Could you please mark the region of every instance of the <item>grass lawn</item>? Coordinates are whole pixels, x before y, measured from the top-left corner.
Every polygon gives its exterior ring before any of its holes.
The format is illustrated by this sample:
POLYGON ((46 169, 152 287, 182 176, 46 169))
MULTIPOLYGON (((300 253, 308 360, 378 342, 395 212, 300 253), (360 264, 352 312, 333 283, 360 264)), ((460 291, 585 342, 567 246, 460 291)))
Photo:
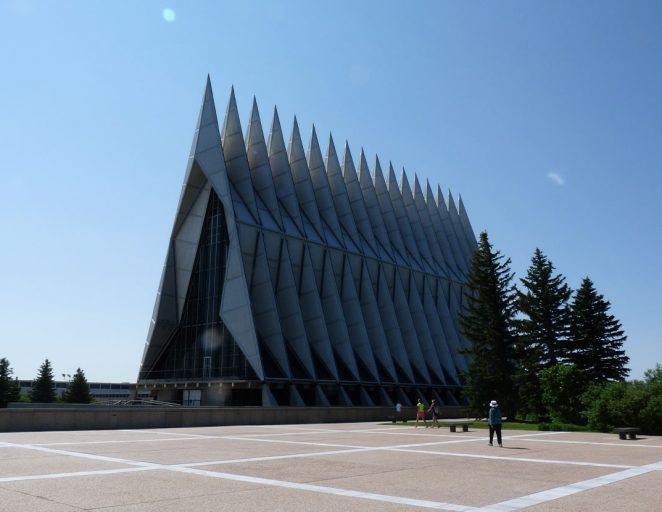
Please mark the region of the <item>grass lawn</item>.
MULTIPOLYGON (((510 430, 523 430, 538 431, 538 423, 508 422, 504 422, 501 429, 510 430)), ((416 425, 415 420, 411 421, 394 423, 390 422, 386 423, 380 423, 380 425, 399 427, 412 427, 416 425)), ((470 428, 477 429, 488 429, 487 421, 475 421, 471 423, 470 428)), ((451 420, 440 420, 439 422, 442 428, 447 427, 451 420)), ((419 421, 419 425, 424 427, 423 423, 419 421)), ((428 425, 432 425, 428 419, 428 425)))

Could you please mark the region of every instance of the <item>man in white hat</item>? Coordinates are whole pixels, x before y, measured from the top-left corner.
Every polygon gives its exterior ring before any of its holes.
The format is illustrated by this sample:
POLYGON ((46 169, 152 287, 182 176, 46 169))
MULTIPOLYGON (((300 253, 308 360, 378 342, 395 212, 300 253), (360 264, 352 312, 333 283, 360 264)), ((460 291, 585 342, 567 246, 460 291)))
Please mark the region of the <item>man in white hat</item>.
POLYGON ((499 447, 503 447, 502 442, 502 436, 501 432, 502 422, 502 418, 500 409, 496 400, 492 400, 490 403, 490 408, 488 412, 489 440, 489 446, 493 446, 493 439, 495 431, 498 439, 497 440, 499 447))

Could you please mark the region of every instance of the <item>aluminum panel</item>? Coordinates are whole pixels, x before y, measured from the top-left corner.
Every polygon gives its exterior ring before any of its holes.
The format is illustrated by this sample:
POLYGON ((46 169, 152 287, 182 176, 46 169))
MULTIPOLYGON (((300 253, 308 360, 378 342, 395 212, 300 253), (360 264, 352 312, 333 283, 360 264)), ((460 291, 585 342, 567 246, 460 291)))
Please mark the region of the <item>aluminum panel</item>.
POLYGON ((408 299, 409 309, 423 355, 430 370, 434 374, 430 377, 436 377, 441 383, 446 384, 445 377, 441 368, 440 359, 440 354, 438 354, 430 331, 425 313, 421 302, 418 288, 413 276, 413 270, 409 278, 409 288, 408 299))
POLYGON ((313 128, 307 156, 308 166, 315 196, 316 202, 320 216, 329 227, 338 241, 343 245, 343 238, 332 195, 330 189, 328 178, 314 127, 313 128))
MULTIPOLYGON (((246 151, 252 180, 254 189, 265 205, 278 226, 279 230, 282 230, 283 222, 280 215, 280 210, 273 181, 271 168, 256 100, 253 97, 253 103, 250 121, 247 129, 246 144, 246 151)), ((266 223, 262 221, 263 226, 266 223)))
POLYGON ((226 113, 222 134, 222 142, 223 150, 227 172, 229 179, 238 192, 241 198, 255 219, 259 219, 249 167, 245 148, 245 144, 235 98, 234 89, 232 89, 226 113))
POLYGON ((255 259, 250 294, 252 311, 254 316, 255 328, 285 373, 287 377, 291 376, 288 357, 280 325, 280 321, 273 288, 273 280, 270 272, 263 240, 259 237, 255 259))
POLYGON ((421 254, 418 248, 406 211, 399 186, 392 165, 389 165, 388 180, 388 190, 390 199, 397 223, 406 251, 410 257, 410 261, 413 262, 415 267, 420 270, 428 271, 422 260, 421 254))
POLYGON ((466 272, 469 267, 468 261, 466 259, 466 255, 459 241, 451 220, 449 212, 440 187, 438 185, 436 196, 436 203, 445 233, 446 233, 453 251, 456 261, 462 270, 462 272, 466 272))
POLYGON ((423 298, 422 303, 425 315, 432 339, 445 372, 457 383, 459 383, 459 378, 457 373, 457 369, 460 363, 453 356, 453 351, 451 351, 442 323, 429 287, 428 279, 426 279, 423 285, 423 298))
POLYGON ((417 176, 415 174, 414 179, 414 190, 413 196, 414 202, 420 221, 421 227, 423 231, 432 255, 438 267, 441 271, 441 275, 448 276, 452 271, 445 259, 438 240, 432 226, 432 221, 430 217, 426 202, 417 176))
POLYGON ((473 252, 473 248, 469 244, 464 235, 464 231, 459 216, 453 197, 450 190, 447 197, 447 202, 449 217, 451 225, 464 259, 467 270, 470 266, 470 263, 473 252))
POLYGON ((394 250, 394 254, 401 264, 409 265, 410 258, 406 251, 402 237, 400 232, 388 189, 378 159, 375 166, 374 181, 376 196, 379 203, 384 225, 387 231, 389 239, 394 250))
MULTIPOLYGON (((324 240, 324 231, 317 203, 309 169, 299 130, 297 121, 295 116, 294 120, 292 132, 289 144, 289 163, 298 200, 301 210, 317 233, 317 237, 324 240)), ((307 232, 309 238, 313 235, 307 232)))
MULTIPOLYGON (((374 238, 380 243, 386 254, 379 253, 382 258, 386 257, 394 261, 393 250, 385 226, 375 189, 363 151, 361 151, 361 155, 359 169, 359 182, 366 210, 374 238)), ((379 168, 379 160, 376 158, 376 168, 379 168)))
POLYGON ((350 265, 345 255, 341 274, 342 278, 341 295, 341 301, 350 341, 354 351, 374 378, 374 382, 379 380, 379 372, 376 365, 373 351, 368 334, 356 288, 350 265))
MULTIPOLYGON (((399 274, 396 272, 394 277, 393 304, 400 329, 401 335, 407 350, 411 364, 421 375, 425 380, 424 384, 429 384, 433 382, 429 374, 424 353, 418 339, 415 325, 410 312, 409 305, 399 274)), ((414 379, 415 383, 419 384, 418 379, 414 379)))
POLYGON ((416 246, 427 271, 431 273, 438 273, 441 271, 435 263, 434 259, 431 253, 427 239, 423 230, 421 220, 418 213, 406 173, 405 174, 404 168, 401 175, 400 186, 402 201, 408 222, 412 232, 416 246))
POLYGON ((439 244, 445 260, 452 275, 458 278, 464 274, 463 268, 456 259, 453 248, 451 245, 448 234, 444 228, 438 208, 429 182, 426 182, 426 206, 428 210, 434 232, 439 244))
MULTIPOLYGON (((360 302, 366 329, 370 342, 372 350, 376 357, 389 374, 388 376, 382 376, 382 381, 397 382, 397 372, 395 368, 389 347, 388 340, 381 317, 380 310, 375 295, 368 270, 367 266, 364 261, 360 274, 360 302)), ((399 348, 404 349, 401 345, 399 348)))
MULTIPOLYGON (((374 234, 366 208, 366 202, 360 186, 357 174, 349 148, 348 144, 346 144, 342 164, 343 176, 353 215, 357 229, 375 254, 379 254, 375 240, 374 234)), ((365 164, 365 157, 363 151, 361 151, 360 158, 361 165, 365 164)))
POLYGON ((353 375, 354 380, 359 381, 359 372, 354 355, 341 300, 333 272, 329 256, 325 253, 321 271, 322 277, 320 292, 322 307, 331 343, 337 356, 341 358, 344 364, 353 375))
POLYGON ((268 147, 268 154, 276 195, 292 220, 295 222, 301 233, 305 233, 301 217, 291 170, 279 119, 277 110, 274 106, 274 114, 267 145, 268 147))
POLYGON ((342 173, 332 136, 329 134, 329 140, 326 159, 325 160, 327 176, 337 216, 340 223, 351 240, 354 246, 360 249, 361 245, 356 225, 342 173))
MULTIPOLYGON (((276 298, 283 334, 285 338, 299 358, 309 373, 314 379, 316 374, 307 337, 298 296, 297 288, 292 271, 292 264, 287 244, 283 239, 277 256, 279 264, 279 270, 275 284, 276 298)), ((265 235, 265 237, 274 235, 265 235)))

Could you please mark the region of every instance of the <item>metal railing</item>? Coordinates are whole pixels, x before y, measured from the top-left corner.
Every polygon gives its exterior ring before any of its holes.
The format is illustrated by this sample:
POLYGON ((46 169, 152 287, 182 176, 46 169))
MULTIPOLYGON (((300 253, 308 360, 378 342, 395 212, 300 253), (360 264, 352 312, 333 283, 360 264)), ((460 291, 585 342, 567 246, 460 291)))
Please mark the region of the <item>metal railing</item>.
POLYGON ((180 407, 181 404, 176 403, 153 400, 135 399, 128 399, 126 400, 116 400, 101 402, 96 402, 95 405, 118 406, 149 406, 172 407, 180 407))

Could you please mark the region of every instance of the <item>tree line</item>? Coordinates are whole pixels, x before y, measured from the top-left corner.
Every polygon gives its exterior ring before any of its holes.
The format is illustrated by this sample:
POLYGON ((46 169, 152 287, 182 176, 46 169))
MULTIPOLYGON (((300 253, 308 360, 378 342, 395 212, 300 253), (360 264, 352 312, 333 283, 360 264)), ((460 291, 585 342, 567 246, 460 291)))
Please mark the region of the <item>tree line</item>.
POLYGON ((468 277, 468 287, 459 321, 462 333, 472 344, 463 352, 469 355, 468 371, 464 373, 464 392, 473 413, 483 416, 490 400, 497 399, 502 405, 505 414, 513 418, 583 424, 602 429, 614 426, 617 421, 658 424, 655 430, 662 428, 662 398, 654 405, 648 419, 638 417, 646 405, 624 397, 635 394, 641 403, 659 391, 662 384, 662 365, 647 373, 645 382, 626 383, 629 359, 622 347, 627 338, 618 320, 609 312, 610 304, 597 290, 589 277, 585 277, 576 291, 572 290, 540 249, 536 249, 525 277, 520 279, 520 287, 513 283, 515 275, 510 268, 511 260, 492 247, 487 232, 482 232, 474 252, 468 277), (605 410, 615 410, 607 405, 618 395, 626 402, 620 404, 621 416, 605 417, 605 410))
MULTIPOLYGON (((31 389, 28 399, 34 403, 50 403, 58 401, 52 367, 50 362, 47 358, 39 368, 37 377, 33 380, 31 389)), ((7 407, 8 403, 21 400, 19 382, 17 378, 12 378, 13 371, 7 358, 0 358, 0 408, 7 407)), ((66 390, 62 396, 61 401, 69 403, 91 403, 93 399, 90 390, 89 384, 82 369, 78 368, 69 383, 66 390)))

